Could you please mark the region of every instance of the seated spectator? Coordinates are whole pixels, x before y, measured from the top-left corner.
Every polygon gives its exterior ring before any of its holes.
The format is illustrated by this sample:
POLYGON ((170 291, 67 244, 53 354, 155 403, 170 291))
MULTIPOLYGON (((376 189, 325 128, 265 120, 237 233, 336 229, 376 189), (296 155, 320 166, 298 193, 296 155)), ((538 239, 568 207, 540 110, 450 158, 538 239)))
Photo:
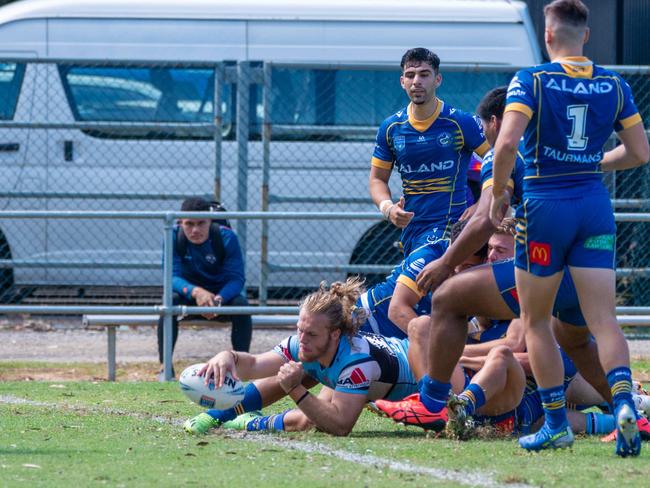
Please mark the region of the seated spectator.
MULTIPOLYGON (((207 219, 179 219, 179 225, 173 230, 173 279, 174 305, 182 305, 208 307, 225 305, 238 306, 249 305, 244 292, 245 279, 243 255, 236 235, 230 228, 207 219)), ((233 349, 239 351, 248 351, 250 346, 252 331, 251 315, 238 315, 204 314, 207 320, 232 321, 231 340, 233 349)), ((182 204, 181 211, 211 211, 211 204, 202 198, 195 197, 186 199, 182 204)), ((163 316, 158 321, 158 347, 161 366, 160 375, 163 379, 163 316)), ((178 336, 178 317, 173 315, 172 353, 178 336)))

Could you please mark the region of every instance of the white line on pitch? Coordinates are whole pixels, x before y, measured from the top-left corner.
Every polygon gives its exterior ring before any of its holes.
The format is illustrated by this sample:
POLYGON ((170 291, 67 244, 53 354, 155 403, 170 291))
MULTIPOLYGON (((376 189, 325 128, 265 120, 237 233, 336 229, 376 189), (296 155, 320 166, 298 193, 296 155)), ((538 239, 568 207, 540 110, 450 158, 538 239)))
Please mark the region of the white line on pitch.
MULTIPOLYGON (((348 451, 332 448, 320 443, 287 439, 262 433, 236 433, 240 435, 229 435, 240 439, 295 450, 309 454, 314 454, 338 458, 344 461, 364 466, 379 466, 395 471, 429 476, 439 481, 448 481, 471 486, 491 487, 502 486, 493 477, 492 473, 476 471, 459 471, 426 467, 412 464, 407 462, 390 460, 371 455, 353 453, 348 451)), ((68 410, 127 416, 180 426, 184 420, 158 416, 154 416, 115 409, 90 406, 43 402, 16 397, 9 395, 0 395, 0 403, 7 404, 52 407, 62 407, 68 410)), ((531 488, 532 485, 508 483, 508 488, 531 488)))

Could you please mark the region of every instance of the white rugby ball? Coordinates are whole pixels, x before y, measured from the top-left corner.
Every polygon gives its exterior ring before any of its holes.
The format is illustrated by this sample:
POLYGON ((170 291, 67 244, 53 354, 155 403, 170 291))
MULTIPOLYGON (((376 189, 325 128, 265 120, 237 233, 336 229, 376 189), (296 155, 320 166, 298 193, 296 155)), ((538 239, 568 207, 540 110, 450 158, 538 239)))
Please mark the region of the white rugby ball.
POLYGON ((205 408, 226 409, 233 407, 244 398, 244 392, 245 388, 242 382, 233 378, 230 374, 226 374, 223 386, 217 389, 212 379, 206 386, 205 381, 205 377, 198 374, 205 364, 204 362, 187 367, 182 373, 179 379, 179 385, 183 393, 194 402, 205 408))

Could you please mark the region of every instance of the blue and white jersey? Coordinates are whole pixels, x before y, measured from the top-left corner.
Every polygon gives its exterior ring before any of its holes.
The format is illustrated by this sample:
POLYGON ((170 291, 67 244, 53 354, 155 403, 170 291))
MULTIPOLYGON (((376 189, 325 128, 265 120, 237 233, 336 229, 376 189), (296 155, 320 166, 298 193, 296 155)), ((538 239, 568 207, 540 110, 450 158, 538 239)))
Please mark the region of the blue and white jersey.
MULTIPOLYGON (((407 357, 408 341, 360 332, 352 337, 341 337, 337 351, 330 365, 326 368, 317 362, 302 362, 305 372, 320 383, 339 392, 367 395, 369 401, 381 398, 397 400, 417 391, 417 383, 409 368, 407 357)), ((299 338, 294 334, 275 347, 274 351, 287 361, 299 362, 299 338)))
POLYGON ((629 85, 616 73, 596 65, 584 57, 568 57, 559 60, 519 71, 509 85, 505 111, 519 111, 531 120, 524 133, 522 152, 526 167, 524 183, 525 198, 562 198, 606 192, 601 180, 599 164, 603 157, 603 147, 613 130, 619 131, 642 122, 635 105, 629 85))
POLYGON ((391 321, 388 316, 389 304, 398 283, 402 283, 421 298, 413 309, 418 316, 429 314, 431 310, 431 293, 423 294, 416 284, 417 277, 426 265, 442 256, 449 245, 449 239, 433 239, 411 252, 400 264, 395 267, 389 276, 383 282, 379 283, 363 294, 357 301, 357 305, 365 309, 369 314, 368 319, 362 327, 363 331, 401 339, 407 337, 406 333, 391 321))
MULTIPOLYGON (((511 204, 513 207, 517 205, 522 201, 523 193, 523 186, 525 166, 524 160, 520 151, 518 151, 516 156, 515 165, 510 178, 507 183, 512 195, 511 200, 511 204)), ((480 175, 481 189, 484 190, 493 185, 493 174, 494 150, 490 149, 483 158, 480 175)))
POLYGON ((459 218, 466 207, 467 170, 471 155, 475 152, 482 157, 489 148, 478 118, 449 106, 438 100, 436 112, 428 119, 421 121, 415 119, 410 113, 411 104, 385 120, 379 128, 371 164, 376 167, 390 170, 395 166, 401 175, 406 210, 415 214, 409 225, 418 226, 423 224, 441 227, 444 231, 459 218))

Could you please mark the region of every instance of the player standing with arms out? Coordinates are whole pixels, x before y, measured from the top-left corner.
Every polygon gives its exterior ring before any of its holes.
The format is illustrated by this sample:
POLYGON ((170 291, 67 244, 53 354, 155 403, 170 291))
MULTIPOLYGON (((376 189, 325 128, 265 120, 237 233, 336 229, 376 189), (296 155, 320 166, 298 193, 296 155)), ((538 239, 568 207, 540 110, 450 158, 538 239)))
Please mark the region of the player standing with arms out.
POLYGON ((502 129, 495 145, 492 221, 500 221, 509 196, 506 186, 522 135, 525 166, 524 201, 517 211, 516 281, 530 360, 544 406, 545 424, 537 434, 520 438, 520 445, 527 450, 567 447, 573 443, 573 435, 567 421, 560 356, 550 326, 551 311, 566 263, 569 267, 586 321, 597 342, 599 355, 611 389, 618 432, 616 451, 619 456, 639 455, 641 447, 634 408, 628 346, 615 318, 615 224, 610 200, 599 170, 628 169, 644 164, 649 158, 648 142, 629 87, 619 75, 595 65, 583 56, 583 47, 589 36, 587 24, 588 8, 579 0, 556 0, 545 7, 545 42, 551 63, 519 71, 510 83, 502 129), (614 128, 623 144, 603 154, 603 146, 614 128))
POLYGON ((369 181, 369 189, 372 199, 384 216, 399 228, 403 228, 401 239, 405 256, 430 240, 441 239, 466 208, 466 177, 468 164, 473 152, 482 157, 490 147, 485 140, 479 120, 446 104, 435 96, 442 79, 439 70, 440 58, 426 48, 413 48, 404 53, 401 62, 402 74, 400 78, 401 85, 410 99, 410 104, 385 120, 379 128, 372 160, 369 181), (388 182, 394 165, 400 173, 404 195, 397 203, 393 202, 388 182))

